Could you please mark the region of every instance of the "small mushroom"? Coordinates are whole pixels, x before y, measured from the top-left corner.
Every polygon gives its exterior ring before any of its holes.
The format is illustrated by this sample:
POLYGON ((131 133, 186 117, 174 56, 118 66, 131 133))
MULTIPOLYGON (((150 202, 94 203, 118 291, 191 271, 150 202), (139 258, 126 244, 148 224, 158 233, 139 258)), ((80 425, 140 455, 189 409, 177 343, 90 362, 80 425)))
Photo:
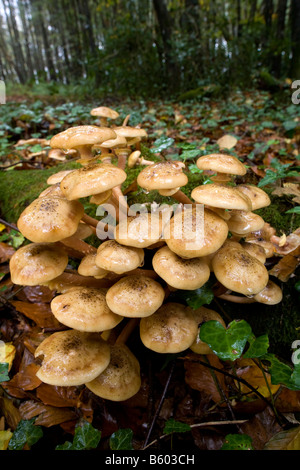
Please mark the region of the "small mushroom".
POLYGON ((249 233, 257 231, 262 229, 265 223, 262 217, 255 213, 251 211, 232 211, 229 219, 227 223, 229 230, 232 234, 237 235, 242 237, 249 233))
POLYGON ((241 246, 252 256, 257 258, 258 260, 264 264, 265 264, 266 260, 266 253, 263 247, 253 243, 245 242, 241 242, 241 246))
POLYGON ((70 289, 66 292, 55 297, 51 302, 51 310, 56 319, 61 323, 69 327, 80 331, 99 332, 109 330, 115 327, 122 321, 123 317, 112 312, 108 306, 106 300, 106 289, 100 289, 76 286, 70 289))
POLYGON ((51 243, 32 243, 22 247, 15 251, 9 262, 11 278, 12 282, 17 285, 28 286, 35 286, 49 281, 61 275, 67 266, 68 262, 68 257, 63 248, 51 243))
POLYGON ((96 265, 100 268, 104 270, 113 272, 117 274, 122 274, 133 270, 143 265, 144 259, 144 251, 142 248, 134 247, 128 247, 120 244, 115 240, 108 240, 99 245, 97 250, 97 254, 95 259, 96 265))
POLYGON ((199 157, 196 163, 198 168, 205 171, 211 171, 217 174, 210 179, 216 183, 220 182, 225 183, 231 180, 231 175, 238 175, 242 176, 246 174, 246 166, 237 158, 231 155, 218 153, 216 154, 212 154, 206 155, 199 157))
POLYGON ((163 237, 170 250, 183 258, 194 258, 206 256, 218 250, 224 243, 228 235, 228 227, 226 222, 216 214, 211 211, 203 209, 199 206, 185 209, 175 214, 164 228, 163 237))
POLYGON ((198 325, 198 330, 197 335, 193 343, 190 348, 193 352, 197 354, 201 354, 205 355, 212 354, 213 352, 207 343, 206 343, 200 339, 200 330, 202 324, 208 321, 218 321, 225 329, 226 325, 220 314, 213 310, 203 306, 193 311, 194 317, 198 325))
POLYGON ((50 185, 54 185, 61 182, 64 177, 69 174, 73 172, 75 170, 62 170, 64 171, 60 171, 50 176, 47 180, 47 184, 50 185))
POLYGON ((143 165, 152 165, 156 162, 148 160, 147 160, 143 157, 141 157, 141 151, 139 150, 134 150, 129 156, 127 162, 127 164, 129 168, 133 168, 136 164, 143 165))
POLYGON ((262 291, 267 285, 269 278, 268 272, 265 266, 258 259, 253 257, 246 250, 225 243, 225 244, 215 255, 212 261, 212 265, 214 273, 218 281, 228 289, 235 292, 240 293, 246 296, 252 296, 262 291))
POLYGON ((116 111, 108 107, 104 106, 100 106, 100 107, 93 108, 90 112, 91 116, 94 116, 99 118, 99 122, 100 126, 107 126, 108 124, 108 120, 115 120, 119 117, 119 113, 116 111))
POLYGON ((265 288, 254 296, 254 300, 257 302, 262 303, 268 305, 275 305, 281 302, 283 297, 283 293, 281 288, 271 280, 269 280, 265 288))
POLYGON ((109 288, 106 295, 106 300, 110 309, 117 314, 132 318, 150 316, 161 306, 164 300, 165 294, 163 287, 156 281, 153 278, 143 275, 136 274, 123 277, 109 288))
POLYGON ((210 270, 207 262, 201 258, 183 259, 171 251, 168 246, 164 246, 155 253, 152 259, 153 268, 158 275, 167 282, 168 285, 176 289, 191 290, 197 289, 204 285, 208 280, 210 276, 210 270))
POLYGON ((99 333, 93 333, 83 332, 71 329, 71 330, 56 332, 47 337, 37 348, 35 352, 35 358, 41 358, 42 362, 40 367, 36 374, 41 381, 48 384, 56 386, 77 386, 93 380, 108 366, 110 359, 110 347, 101 337, 99 333))
POLYGON ((271 201, 267 193, 259 187, 247 184, 240 184, 235 188, 243 194, 247 196, 251 201, 252 206, 252 210, 257 210, 270 205, 271 201))
POLYGON ((140 337, 143 344, 149 349, 159 353, 179 353, 189 348, 193 343, 196 337, 198 329, 198 325, 190 308, 175 302, 170 302, 163 305, 153 314, 140 320, 140 337))
POLYGON ((110 362, 106 369, 97 377, 92 381, 85 384, 88 389, 92 391, 96 395, 104 399, 117 402, 123 401, 128 399, 135 395, 139 390, 141 386, 140 364, 138 360, 125 344, 116 344, 111 346, 111 351, 110 362))
POLYGON ((196 202, 210 206, 219 208, 223 209, 227 209, 245 211, 251 211, 252 207, 251 200, 245 195, 241 192, 237 190, 237 187, 233 187, 228 185, 222 184, 213 183, 211 184, 204 184, 197 187, 192 190, 191 196, 196 202))
POLYGON ((103 269, 100 267, 96 265, 96 259, 97 253, 92 253, 94 254, 89 254, 85 256, 84 257, 81 261, 79 265, 77 270, 80 275, 83 276, 92 276, 96 278, 97 279, 102 279, 106 277, 108 273, 107 270, 103 269))
POLYGON ((163 226, 163 217, 153 212, 150 213, 146 212, 142 212, 135 216, 129 216, 121 220, 115 228, 114 237, 116 241, 122 245, 140 248, 146 248, 158 242, 162 236, 163 226))

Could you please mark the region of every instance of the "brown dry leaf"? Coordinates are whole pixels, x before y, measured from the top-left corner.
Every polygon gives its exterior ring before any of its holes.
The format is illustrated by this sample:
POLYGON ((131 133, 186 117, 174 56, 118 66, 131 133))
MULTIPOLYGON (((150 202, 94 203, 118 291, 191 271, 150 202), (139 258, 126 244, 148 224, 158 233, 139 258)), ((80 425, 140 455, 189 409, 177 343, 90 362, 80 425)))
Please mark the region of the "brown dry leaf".
MULTIPOLYGON (((237 376, 245 380, 261 394, 265 397, 270 397, 269 389, 273 395, 276 393, 280 386, 281 385, 271 385, 271 376, 267 372, 263 373, 261 369, 254 361, 250 359, 246 359, 242 358, 237 360, 236 365, 237 369, 236 370, 237 376), (269 385, 265 384, 267 379, 268 384, 269 385)), ((242 393, 245 393, 249 396, 256 396, 246 385, 240 382, 239 387, 242 393)))
MULTIPOLYGON (((223 374, 212 370, 196 361, 200 358, 197 354, 189 354, 185 359, 184 363, 185 371, 185 380, 188 385, 193 389, 203 392, 211 397, 211 398, 216 404, 223 400, 223 398, 220 394, 214 380, 213 373, 217 378, 220 386, 226 395, 226 386, 223 374)), ((223 367, 217 356, 212 354, 206 356, 209 361, 211 365, 220 369, 224 368, 223 367)))
POLYGON ((252 439, 253 446, 255 450, 262 450, 267 442, 271 439, 274 433, 278 432, 282 429, 277 422, 273 412, 272 412, 268 406, 262 412, 258 413, 245 423, 240 424, 241 429, 245 434, 249 435, 252 439))
POLYGON ((275 189, 272 193, 272 195, 282 196, 283 195, 292 195, 296 196, 291 200, 297 203, 300 203, 300 186, 299 184, 291 183, 283 183, 283 187, 279 187, 275 189))
POLYGON ((10 259, 15 252, 15 249, 11 246, 3 242, 0 242, 0 263, 4 263, 10 260, 10 259))
POLYGON ((294 391, 283 387, 276 399, 275 404, 277 410, 283 413, 295 413, 300 411, 300 391, 294 391))
POLYGON ((282 258, 280 260, 269 272, 269 275, 276 277, 283 282, 287 282, 288 280, 300 264, 300 245, 296 249, 282 258))
POLYGON ((284 431, 279 432, 272 437, 266 444, 263 450, 300 450, 300 426, 284 431))
POLYGON ((40 400, 46 405, 57 407, 80 407, 81 403, 80 398, 80 390, 76 387, 63 387, 48 385, 50 384, 41 383, 36 392, 36 397, 40 400))
POLYGON ((41 383, 40 379, 37 378, 36 373, 40 367, 34 363, 30 363, 20 369, 9 382, 5 382, 6 391, 12 388, 17 388, 25 391, 29 390, 33 390, 38 387, 41 383))
POLYGON ((73 420, 78 418, 78 417, 75 411, 69 408, 58 408, 44 405, 38 403, 33 400, 29 400, 24 402, 20 405, 19 409, 22 419, 28 420, 36 416, 35 425, 41 425, 46 427, 50 427, 64 422, 73 420))
POLYGON ((4 397, 0 397, 0 411, 1 413, 5 418, 7 425, 10 429, 15 430, 20 420, 22 419, 19 410, 14 404, 13 400, 4 397))
POLYGON ((44 328, 56 328, 60 326, 59 322, 54 317, 51 310, 50 305, 43 303, 32 303, 20 301, 11 301, 11 304, 15 307, 17 311, 23 314, 28 318, 34 321, 39 327, 44 328))

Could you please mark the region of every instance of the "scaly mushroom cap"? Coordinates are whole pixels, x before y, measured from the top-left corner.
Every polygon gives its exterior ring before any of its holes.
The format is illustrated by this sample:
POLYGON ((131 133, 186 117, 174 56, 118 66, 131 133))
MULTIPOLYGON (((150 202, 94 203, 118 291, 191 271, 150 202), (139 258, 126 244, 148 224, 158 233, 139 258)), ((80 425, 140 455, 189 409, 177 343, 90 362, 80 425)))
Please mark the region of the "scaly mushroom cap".
POLYGON ((217 172, 218 173, 222 173, 234 175, 245 175, 247 170, 245 165, 237 158, 231 155, 221 154, 209 154, 198 158, 196 163, 198 168, 202 170, 217 172))
POLYGON ((281 288, 276 284, 273 281, 269 280, 267 285, 266 286, 262 291, 255 295, 254 296, 254 300, 260 303, 262 303, 268 305, 275 305, 281 302, 283 295, 281 288))
POLYGON ((90 113, 93 116, 104 117, 115 120, 116 119, 119 117, 119 113, 116 111, 108 107, 103 106, 99 106, 101 107, 93 108, 90 113))
POLYGON ((155 253, 152 259, 153 267, 156 273, 172 287, 185 290, 194 290, 199 288, 207 282, 210 276, 210 270, 207 262, 206 262, 200 258, 183 259, 170 250, 168 246, 164 246, 155 253))
POLYGON ((95 258, 96 265, 105 270, 113 272, 117 274, 122 274, 129 271, 133 270, 139 267, 143 264, 144 258, 144 252, 143 248, 129 247, 120 244, 114 240, 107 240, 100 245, 97 250, 96 260, 95 258))
POLYGON ((213 353, 211 349, 207 343, 203 342, 200 338, 200 329, 202 324, 208 321, 218 321, 225 329, 226 324, 220 315, 215 311, 202 306, 199 308, 193 311, 194 317, 198 325, 198 330, 197 335, 193 343, 190 348, 194 353, 199 354, 203 354, 205 355, 213 353))
POLYGON ((113 328, 121 322, 123 317, 112 312, 109 308, 106 301, 106 289, 100 289, 76 286, 72 288, 67 292, 57 296, 51 301, 51 310, 56 319, 61 323, 69 327, 80 331, 95 332, 105 331, 113 328))
POLYGON ((114 236, 115 240, 122 245, 140 248, 145 248, 150 246, 159 241, 162 235, 163 227, 163 217, 154 213, 147 213, 143 212, 136 216, 130 216, 124 219, 120 220, 119 224, 115 227, 114 236))
POLYGON ((117 137, 116 133, 111 128, 105 127, 101 127, 90 125, 84 125, 80 126, 77 126, 67 129, 56 135, 51 138, 50 143, 51 148, 71 149, 83 146, 92 146, 117 137))
POLYGON ((266 260, 266 252, 262 246, 252 243, 246 242, 242 242, 241 245, 251 256, 255 257, 261 262, 264 264, 265 264, 266 260))
POLYGON ((140 324, 140 338, 144 345, 149 349, 159 353, 176 353, 184 351, 191 346, 195 339, 198 329, 198 325, 190 308, 175 302, 170 302, 161 306, 153 315, 141 319, 140 324))
POLYGON ((38 346, 35 352, 35 357, 42 357, 42 363, 40 368, 36 374, 41 381, 48 384, 58 386, 76 386, 81 385, 94 379, 108 366, 110 359, 110 347, 101 337, 99 333, 92 333, 82 332, 75 330, 64 331, 53 333, 38 346))
POLYGON ((232 211, 230 218, 227 222, 228 227, 230 232, 242 236, 248 233, 257 231, 262 229, 265 223, 262 217, 250 211, 232 211))
POLYGON ((249 254, 246 250, 225 244, 215 255, 212 261, 212 265, 214 273, 219 282, 232 291, 243 294, 247 296, 252 296, 262 291, 267 285, 269 278, 268 272, 265 266, 260 261, 249 254))
POLYGON ((148 191, 155 190, 162 190, 178 188, 184 186, 188 183, 188 178, 182 170, 184 166, 183 162, 170 161, 166 162, 159 162, 148 166, 143 169, 139 174, 137 180, 137 184, 148 191))
POLYGON ((54 279, 63 273, 68 263, 68 257, 63 248, 50 243, 33 243, 17 249, 11 258, 9 263, 11 279, 14 284, 26 286, 34 286, 54 279))
POLYGON ((17 223, 18 228, 25 238, 35 243, 46 242, 56 242, 71 236, 76 232, 79 223, 84 213, 84 206, 78 201, 68 201, 67 199, 58 197, 41 197, 33 201, 21 214, 17 223))
POLYGON ((63 193, 68 200, 73 200, 93 195, 104 192, 116 186, 121 185, 127 178, 126 172, 112 164, 106 163, 101 163, 99 164, 93 164, 79 168, 68 175, 61 181, 61 189, 63 193))
POLYGON ((245 184, 240 184, 236 186, 236 189, 246 196, 251 200, 252 206, 252 210, 256 210, 270 205, 271 201, 267 193, 260 188, 256 186, 245 184))
POLYGON ((92 254, 89 254, 84 257, 81 261, 78 267, 78 273, 83 276, 91 276, 100 279, 105 278, 108 273, 107 271, 96 265, 96 253, 92 254))
POLYGON ((193 207, 184 210, 175 214, 166 225, 164 231, 163 236, 170 250, 183 258, 195 258, 205 256, 215 252, 223 245, 228 235, 228 227, 226 222, 216 214, 211 211, 205 209, 203 211, 193 207))
POLYGON ((162 304, 164 300, 165 294, 164 290, 158 282, 151 278, 144 275, 127 275, 118 281, 108 289, 106 296, 106 300, 109 307, 112 311, 119 315, 123 315, 124 317, 137 318, 145 317, 153 314, 162 304))
POLYGON ((196 202, 208 205, 209 206, 216 207, 224 209, 241 210, 248 211, 252 210, 251 200, 245 195, 235 187, 230 186, 221 184, 211 183, 213 184, 207 184, 201 185, 193 189, 191 196, 196 202))
POLYGON ((116 344, 111 346, 111 356, 109 366, 97 377, 92 381, 85 384, 88 389, 101 398, 113 401, 123 401, 128 399, 135 395, 139 390, 141 386, 140 365, 138 360, 125 344, 116 344))

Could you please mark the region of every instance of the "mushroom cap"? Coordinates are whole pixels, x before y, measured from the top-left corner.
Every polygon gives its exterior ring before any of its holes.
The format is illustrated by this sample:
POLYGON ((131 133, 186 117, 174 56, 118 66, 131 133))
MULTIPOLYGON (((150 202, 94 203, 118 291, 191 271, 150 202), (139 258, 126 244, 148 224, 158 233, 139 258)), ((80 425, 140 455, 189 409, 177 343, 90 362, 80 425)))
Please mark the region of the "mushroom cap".
POLYGON ((90 333, 73 330, 68 330, 50 334, 37 348, 35 352, 35 357, 43 356, 41 366, 35 375, 43 382, 51 385, 60 386, 76 386, 81 385, 94 379, 108 366, 110 359, 110 347, 101 337, 99 333, 90 333))
POLYGON ((109 190, 93 195, 90 199, 90 203, 98 205, 102 205, 103 204, 109 200, 112 194, 112 190, 110 188, 109 190))
POLYGON ((108 289, 106 296, 107 303, 110 309, 117 314, 132 318, 142 318, 153 314, 162 304, 164 300, 165 294, 163 287, 156 281, 148 276, 138 274, 136 275, 127 275, 119 280, 108 289))
POLYGON ((155 253, 152 259, 153 267, 156 273, 172 287, 185 290, 194 290, 199 288, 207 282, 210 276, 210 270, 207 262, 199 258, 183 259, 170 250, 168 246, 164 246, 155 253))
POLYGON ((283 297, 283 293, 280 287, 271 280, 269 280, 265 288, 260 292, 258 294, 254 295, 254 300, 260 303, 262 303, 268 305, 275 305, 281 302, 281 301, 283 297))
MULTIPOLYGON (((99 145, 99 148, 115 148, 119 146, 126 146, 127 142, 126 138, 120 135, 116 135, 118 136, 114 139, 110 139, 106 141, 99 145)), ((98 144, 94 147, 98 148, 98 144)))
POLYGON ((38 197, 51 197, 55 196, 59 197, 64 198, 64 196, 60 188, 60 183, 55 183, 48 187, 43 191, 40 193, 38 197))
POLYGON ((99 106, 101 107, 93 108, 90 112, 90 113, 92 116, 96 116, 109 118, 114 120, 118 118, 119 117, 119 113, 116 111, 108 107, 104 106, 99 106))
POLYGON ((92 253, 94 254, 89 254, 85 256, 82 259, 79 265, 77 270, 80 275, 85 276, 91 276, 96 278, 99 279, 106 277, 107 273, 107 271, 96 265, 96 253, 92 253))
POLYGON ((125 344, 116 344, 111 346, 111 355, 110 362, 106 369, 97 377, 92 381, 85 384, 87 388, 93 392, 96 395, 108 400, 115 401, 123 401, 128 399, 135 395, 139 390, 141 386, 140 365, 138 360, 125 344))
POLYGON ((225 244, 215 255, 212 261, 212 265, 214 273, 219 282, 227 288, 235 292, 250 296, 254 295, 262 291, 267 285, 269 278, 268 272, 265 266, 256 258, 250 255, 247 251, 242 248, 239 248, 225 244))
POLYGON ((143 248, 129 247, 120 244, 114 240, 107 240, 100 244, 97 250, 97 254, 95 259, 96 265, 105 270, 113 272, 117 274, 122 274, 129 271, 133 270, 139 267, 143 264, 144 260, 144 252, 143 248))
POLYGON ((60 183, 65 176, 75 170, 62 170, 64 171, 60 171, 50 176, 47 180, 47 184, 52 185, 56 185, 54 184, 60 183))
POLYGON ((198 158, 196 163, 198 168, 202 170, 213 171, 213 172, 230 174, 235 175, 245 175, 247 171, 246 166, 237 158, 231 155, 222 154, 218 153, 216 154, 211 154, 202 156, 198 158))
POLYGON ((216 183, 208 184, 201 185, 193 189, 191 196, 196 202, 219 208, 249 211, 252 210, 251 200, 245 195, 235 187, 230 186, 216 183))
POLYGON ((262 229, 265 223, 262 217, 250 211, 232 211, 230 218, 227 222, 228 227, 231 232, 242 236, 248 233, 257 231, 262 229))
POLYGON ((137 162, 141 155, 141 151, 140 150, 136 150, 132 152, 131 153, 128 158, 127 163, 127 164, 129 168, 133 168, 137 162))
POLYGON ((165 227, 163 235, 166 243, 172 252, 183 258, 195 258, 205 256, 215 252, 222 246, 228 235, 228 227, 226 222, 216 214, 206 209, 202 210, 192 207, 176 213, 165 227))
POLYGON ((140 186, 148 191, 154 190, 169 189, 180 188, 178 187, 185 186, 188 182, 188 178, 186 174, 182 172, 183 166, 182 162, 170 161, 165 162, 159 162, 152 165, 146 166, 139 174, 137 178, 137 182, 139 186, 140 186))
POLYGON ((252 210, 256 210, 265 207, 269 206, 271 203, 271 201, 267 193, 259 187, 247 184, 240 184, 236 186, 236 189, 246 196, 251 200, 252 206, 252 210))
POLYGON ((159 353, 176 353, 184 351, 191 346, 195 339, 198 329, 198 325, 190 308, 175 302, 170 302, 162 305, 153 315, 140 319, 140 338, 144 345, 149 349, 159 353))
POLYGON ((115 240, 122 245, 140 248, 145 248, 159 241, 162 235, 163 227, 163 217, 154 213, 143 212, 135 216, 130 216, 122 220, 116 225, 114 235, 115 240))
POLYGON ((225 329, 226 325, 220 314, 215 311, 202 306, 201 307, 193 311, 194 317, 198 325, 198 330, 197 335, 193 343, 190 348, 194 353, 199 354, 212 354, 213 352, 207 343, 206 343, 200 339, 200 331, 201 325, 205 322, 213 320, 214 321, 218 321, 225 329))
POLYGON ((90 125, 82 125, 69 128, 52 137, 50 141, 50 146, 53 148, 69 149, 76 148, 82 146, 92 146, 117 137, 116 133, 111 128, 105 127, 101 127, 90 125))
POLYGON ((125 137, 127 139, 138 137, 147 137, 147 133, 144 129, 130 126, 118 126, 114 128, 114 131, 117 135, 125 137))
POLYGON ((65 177, 61 182, 61 189, 63 193, 68 200, 73 200, 102 193, 116 186, 120 185, 125 181, 127 176, 124 170, 121 169, 110 163, 100 163, 98 164, 92 164, 85 166, 73 171, 73 172, 65 177))
POLYGON ((81 240, 83 240, 87 238, 93 234, 93 231, 90 226, 85 223, 81 221, 79 223, 76 231, 73 236, 78 239, 81 240))
POLYGON ((123 317, 112 312, 109 308, 106 301, 106 289, 100 289, 78 286, 72 288, 66 292, 55 297, 51 302, 51 310, 56 319, 61 323, 69 327, 80 331, 95 332, 105 331, 113 328, 121 322, 123 317))
POLYGON ((243 248, 250 254, 254 257, 255 257, 261 262, 264 264, 265 264, 266 260, 266 253, 265 249, 261 246, 254 243, 250 243, 245 241, 246 242, 241 242, 241 247, 243 248))
POLYGON ((9 263, 11 278, 12 282, 17 285, 30 286, 34 286, 54 279, 63 273, 68 263, 68 256, 63 248, 50 243, 32 243, 18 249, 11 258, 9 263))
POLYGON ((40 197, 35 200, 28 206, 24 209, 19 218, 17 224, 18 228, 25 238, 35 243, 46 242, 56 242, 71 236, 76 232, 79 223, 84 213, 84 206, 78 201, 68 201, 67 199, 58 197, 40 197))

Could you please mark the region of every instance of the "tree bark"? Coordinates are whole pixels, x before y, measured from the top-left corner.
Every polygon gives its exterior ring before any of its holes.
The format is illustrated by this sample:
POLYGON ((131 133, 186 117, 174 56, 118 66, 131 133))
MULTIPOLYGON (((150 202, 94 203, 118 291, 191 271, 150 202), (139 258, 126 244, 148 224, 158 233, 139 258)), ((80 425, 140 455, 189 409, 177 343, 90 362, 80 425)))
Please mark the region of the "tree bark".
POLYGON ((291 5, 291 25, 292 55, 290 71, 291 78, 300 79, 300 0, 292 0, 291 5))

